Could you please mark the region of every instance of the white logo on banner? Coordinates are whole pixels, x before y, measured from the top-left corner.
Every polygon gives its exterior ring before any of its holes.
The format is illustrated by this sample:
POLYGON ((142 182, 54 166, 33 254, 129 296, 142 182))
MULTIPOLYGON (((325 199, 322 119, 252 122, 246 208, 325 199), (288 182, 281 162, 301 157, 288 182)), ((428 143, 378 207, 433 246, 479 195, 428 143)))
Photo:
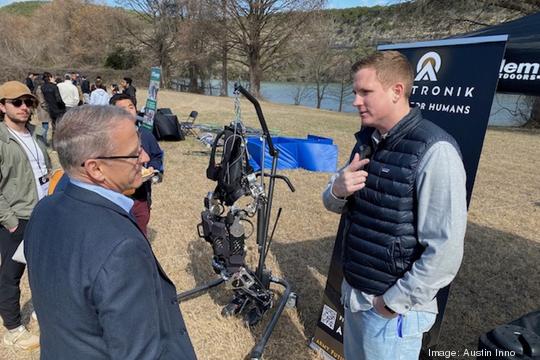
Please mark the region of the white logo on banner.
POLYGON ((500 67, 499 74, 499 79, 524 80, 540 80, 540 63, 517 63, 511 62, 507 63, 505 58, 503 60, 500 67))
POLYGON ((415 79, 415 81, 427 80, 432 81, 437 81, 436 72, 438 72, 441 66, 441 59, 438 53, 434 52, 428 52, 421 57, 417 64, 417 71, 418 73, 415 79))

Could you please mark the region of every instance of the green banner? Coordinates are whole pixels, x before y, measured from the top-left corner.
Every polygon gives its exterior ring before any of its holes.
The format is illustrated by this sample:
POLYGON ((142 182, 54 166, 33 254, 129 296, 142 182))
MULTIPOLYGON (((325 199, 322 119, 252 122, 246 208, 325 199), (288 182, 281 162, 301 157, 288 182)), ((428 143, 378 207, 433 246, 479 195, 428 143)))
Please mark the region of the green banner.
POLYGON ((157 111, 157 97, 160 86, 161 72, 161 67, 152 67, 151 72, 150 81, 148 91, 148 95, 145 106, 145 111, 144 118, 142 126, 143 126, 151 130, 153 129, 153 125, 156 109, 157 111))

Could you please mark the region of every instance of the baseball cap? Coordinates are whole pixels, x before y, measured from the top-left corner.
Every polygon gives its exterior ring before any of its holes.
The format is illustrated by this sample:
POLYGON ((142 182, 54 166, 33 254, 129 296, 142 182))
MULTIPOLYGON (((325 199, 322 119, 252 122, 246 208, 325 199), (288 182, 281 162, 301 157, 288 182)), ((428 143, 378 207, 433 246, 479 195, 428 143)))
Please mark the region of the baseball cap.
POLYGON ((0 100, 7 99, 15 99, 25 95, 34 98, 37 102, 37 98, 33 95, 28 87, 22 83, 18 81, 9 81, 0 85, 0 100))

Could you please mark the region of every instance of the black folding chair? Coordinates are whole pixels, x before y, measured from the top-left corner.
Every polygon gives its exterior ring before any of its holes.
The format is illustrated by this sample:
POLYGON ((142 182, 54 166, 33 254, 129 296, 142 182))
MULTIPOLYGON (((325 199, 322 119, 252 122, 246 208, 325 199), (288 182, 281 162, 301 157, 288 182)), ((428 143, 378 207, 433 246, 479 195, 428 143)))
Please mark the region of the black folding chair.
POLYGON ((198 115, 197 111, 193 110, 188 116, 185 122, 181 122, 180 125, 181 130, 187 135, 191 135, 197 138, 198 136, 195 125, 194 124, 196 119, 198 115))

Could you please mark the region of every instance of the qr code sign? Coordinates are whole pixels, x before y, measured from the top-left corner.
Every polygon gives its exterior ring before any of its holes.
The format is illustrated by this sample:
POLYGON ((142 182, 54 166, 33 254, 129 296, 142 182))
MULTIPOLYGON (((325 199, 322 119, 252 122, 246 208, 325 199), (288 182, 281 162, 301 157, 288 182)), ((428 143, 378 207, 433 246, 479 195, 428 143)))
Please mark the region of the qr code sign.
POLYGON ((328 327, 333 330, 334 328, 337 316, 337 312, 331 308, 326 305, 324 305, 321 317, 321 322, 328 327))

